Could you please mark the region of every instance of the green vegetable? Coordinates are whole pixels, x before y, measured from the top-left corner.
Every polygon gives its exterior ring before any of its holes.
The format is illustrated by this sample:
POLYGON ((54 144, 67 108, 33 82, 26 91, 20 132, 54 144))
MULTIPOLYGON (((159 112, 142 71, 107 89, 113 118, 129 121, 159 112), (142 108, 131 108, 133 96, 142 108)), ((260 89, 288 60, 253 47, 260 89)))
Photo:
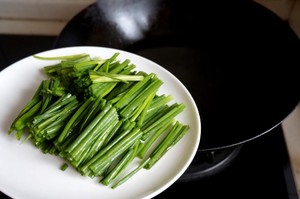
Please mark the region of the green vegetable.
POLYGON ((188 130, 189 128, 189 126, 185 125, 182 124, 177 121, 164 139, 159 144, 151 154, 150 157, 150 159, 145 166, 145 168, 149 169, 169 150, 178 142, 188 130))
POLYGON ((66 163, 64 163, 61 167, 60 169, 63 171, 65 171, 68 167, 69 165, 66 163))
POLYGON ((120 53, 116 53, 106 60, 99 57, 94 58, 85 53, 55 57, 46 57, 34 55, 35 58, 43 60, 57 60, 56 64, 43 67, 43 72, 49 77, 42 81, 31 99, 23 108, 12 122, 8 134, 16 131, 16 139, 20 140, 25 131, 27 135, 24 141, 30 141, 44 153, 60 156, 66 161, 59 169, 64 170, 70 165, 82 175, 92 177, 99 177, 102 184, 107 186, 113 184, 112 188, 116 188, 125 182, 141 169, 149 169, 155 165, 185 134, 189 130, 189 126, 183 124, 176 120, 176 116, 185 109, 185 105, 181 103, 171 103, 172 95, 158 95, 159 88, 164 82, 155 74, 142 71, 135 71, 136 66, 127 59, 122 62, 116 59, 120 53), (140 163, 132 172, 126 173, 126 169, 130 164, 134 164, 136 158, 140 163))

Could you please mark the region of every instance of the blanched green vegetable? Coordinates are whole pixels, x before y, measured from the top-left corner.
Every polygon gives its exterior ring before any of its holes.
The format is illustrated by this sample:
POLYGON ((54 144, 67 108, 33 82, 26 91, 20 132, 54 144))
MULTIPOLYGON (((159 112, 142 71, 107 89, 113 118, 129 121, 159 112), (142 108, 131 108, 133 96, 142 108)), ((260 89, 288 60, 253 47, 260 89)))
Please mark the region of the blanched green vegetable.
POLYGON ((113 184, 112 189, 121 185, 141 169, 149 169, 188 132, 190 126, 182 124, 175 117, 185 109, 185 105, 181 103, 171 103, 172 95, 158 95, 157 93, 163 82, 155 73, 148 74, 143 71, 135 71, 135 65, 128 60, 121 61, 117 60, 119 53, 115 53, 109 59, 103 59, 99 57, 93 58, 89 54, 83 53, 58 57, 43 57, 35 55, 35 58, 45 60, 58 60, 57 64, 45 66, 42 71, 49 77, 42 81, 31 100, 26 104, 12 123, 8 134, 16 133, 16 137, 19 141, 25 132, 27 136, 24 140, 29 140, 43 152, 57 155, 64 159, 66 163, 60 169, 64 170, 71 164, 82 176, 99 177, 102 184, 107 186, 113 184), (132 163, 134 159, 139 159, 141 164, 128 174, 124 173, 127 167, 132 163), (117 176, 124 176, 120 181, 116 182, 117 176))

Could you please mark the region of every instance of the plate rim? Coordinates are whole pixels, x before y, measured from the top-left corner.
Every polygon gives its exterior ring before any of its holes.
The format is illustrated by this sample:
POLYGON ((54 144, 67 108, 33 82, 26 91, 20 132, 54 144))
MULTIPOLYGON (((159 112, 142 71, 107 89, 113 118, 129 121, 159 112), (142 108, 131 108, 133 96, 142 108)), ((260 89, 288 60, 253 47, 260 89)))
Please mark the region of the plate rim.
MULTIPOLYGON (((153 197, 159 194, 165 190, 175 182, 181 176, 191 163, 193 158, 195 156, 200 143, 201 137, 201 119, 199 113, 199 111, 195 102, 188 90, 178 78, 172 74, 172 73, 162 66, 149 59, 137 54, 120 49, 113 48, 109 47, 91 46, 73 46, 71 47, 66 47, 51 49, 36 53, 35 55, 39 55, 41 56, 45 54, 58 53, 56 52, 67 50, 74 49, 80 49, 84 51, 83 49, 93 49, 102 50, 100 49, 111 51, 116 51, 120 52, 120 55, 125 56, 130 55, 145 62, 151 62, 151 64, 156 65, 160 70, 162 69, 169 75, 179 83, 187 94, 189 94, 189 99, 191 102, 192 107, 196 109, 194 111, 198 113, 199 114, 195 114, 198 123, 196 125, 197 135, 196 143, 199 145, 194 147, 190 156, 189 161, 184 164, 184 168, 183 166, 178 173, 174 176, 166 183, 161 187, 153 192, 147 195, 147 197, 153 197)), ((24 61, 29 60, 34 56, 30 55, 13 63, 5 68, 1 71, 0 72, 0 81, 2 81, 2 76, 10 70, 12 70, 20 64, 22 64, 24 61)), ((9 196, 12 196, 17 198, 14 194, 1 188, 0 191, 9 196)), ((68 51, 69 52, 65 54, 73 54, 68 51)))

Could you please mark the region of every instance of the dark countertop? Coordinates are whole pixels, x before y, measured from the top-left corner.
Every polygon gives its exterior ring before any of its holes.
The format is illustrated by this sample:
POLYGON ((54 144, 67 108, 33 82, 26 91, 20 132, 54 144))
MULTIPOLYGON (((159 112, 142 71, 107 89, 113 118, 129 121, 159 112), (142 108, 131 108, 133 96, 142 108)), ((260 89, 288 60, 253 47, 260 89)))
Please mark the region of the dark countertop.
POLYGON ((20 35, 0 35, 0 69, 2 70, 3 68, 8 66, 16 61, 36 53, 39 52, 51 49, 52 48, 56 38, 55 36, 42 36, 20 35))

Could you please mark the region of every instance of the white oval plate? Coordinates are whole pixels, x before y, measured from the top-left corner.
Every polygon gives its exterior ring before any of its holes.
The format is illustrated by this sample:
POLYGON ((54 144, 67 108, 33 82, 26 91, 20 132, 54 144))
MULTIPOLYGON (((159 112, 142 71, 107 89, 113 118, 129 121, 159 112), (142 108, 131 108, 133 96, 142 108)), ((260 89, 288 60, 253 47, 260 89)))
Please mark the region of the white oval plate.
POLYGON ((200 116, 196 105, 191 95, 185 87, 177 78, 164 68, 153 62, 140 56, 127 52, 121 50, 108 48, 87 46, 80 47, 70 47, 51 50, 39 53, 40 56, 60 56, 81 53, 87 53, 93 56, 99 56, 102 58, 109 58, 116 52, 120 52, 118 60, 130 59, 136 66, 136 70, 141 70, 147 72, 155 72, 164 83, 161 87, 158 93, 171 94, 174 98, 172 102, 182 102, 186 105, 186 109, 178 115, 177 119, 183 123, 190 125, 190 129, 186 135, 153 167, 150 170, 142 169, 127 181, 115 189, 105 186, 98 182, 99 179, 92 179, 88 177, 82 176, 71 167, 64 172, 59 169, 64 162, 60 157, 48 154, 44 154, 29 142, 22 143, 16 139, 14 134, 8 135, 7 132, 13 120, 21 109, 31 98, 42 80, 46 78, 41 71, 42 67, 58 62, 56 61, 45 61, 36 59, 30 56, 15 63, 0 72, 0 91, 1 95, 0 102, 1 106, 0 113, 0 191, 15 199, 64 199, 68 198, 77 199, 87 198, 91 199, 108 198, 120 198, 124 199, 143 198, 150 198, 154 197, 165 190, 171 185, 183 174, 190 164, 195 155, 200 142, 201 132, 200 116))

